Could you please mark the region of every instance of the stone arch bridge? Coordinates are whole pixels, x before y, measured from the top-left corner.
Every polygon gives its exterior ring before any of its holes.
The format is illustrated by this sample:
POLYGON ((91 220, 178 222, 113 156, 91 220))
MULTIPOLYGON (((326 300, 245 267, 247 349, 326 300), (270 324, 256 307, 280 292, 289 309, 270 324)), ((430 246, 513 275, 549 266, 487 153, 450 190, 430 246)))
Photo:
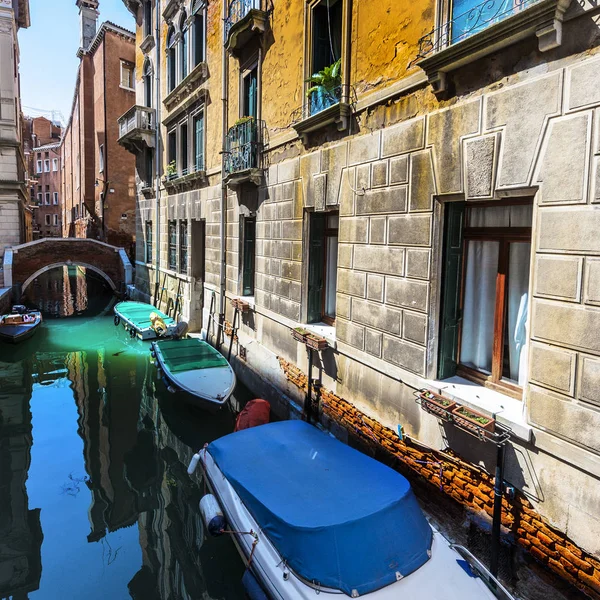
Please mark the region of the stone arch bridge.
POLYGON ((81 266, 96 272, 104 278, 116 294, 125 294, 128 285, 132 283, 132 266, 123 248, 119 248, 93 239, 69 238, 45 238, 5 249, 3 265, 4 279, 4 287, 13 289, 14 295, 18 298, 39 275, 55 267, 68 266, 81 266))

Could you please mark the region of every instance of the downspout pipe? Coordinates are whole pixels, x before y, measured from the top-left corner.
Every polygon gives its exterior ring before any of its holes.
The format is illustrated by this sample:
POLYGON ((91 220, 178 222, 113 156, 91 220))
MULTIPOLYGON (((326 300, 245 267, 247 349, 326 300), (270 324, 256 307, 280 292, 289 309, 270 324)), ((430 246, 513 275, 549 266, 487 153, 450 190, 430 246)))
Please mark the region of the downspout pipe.
POLYGON ((161 0, 156 0, 155 7, 155 41, 156 55, 154 68, 155 92, 155 158, 155 230, 156 234, 155 251, 155 275, 156 279, 155 288, 160 279, 160 203, 160 184, 162 160, 160 125, 161 121, 161 78, 160 74, 161 56, 160 20, 161 12, 161 0))
MULTIPOLYGON (((226 269, 226 232, 227 222, 226 218, 227 202, 227 185, 225 182, 225 162, 227 147, 228 117, 228 68, 229 56, 223 38, 222 43, 222 138, 221 169, 221 188, 220 243, 220 288, 219 311, 219 325, 217 333, 216 346, 218 349, 223 331, 225 318, 226 269)), ((224 0, 222 11, 222 22, 225 23, 228 16, 228 1, 224 0)))

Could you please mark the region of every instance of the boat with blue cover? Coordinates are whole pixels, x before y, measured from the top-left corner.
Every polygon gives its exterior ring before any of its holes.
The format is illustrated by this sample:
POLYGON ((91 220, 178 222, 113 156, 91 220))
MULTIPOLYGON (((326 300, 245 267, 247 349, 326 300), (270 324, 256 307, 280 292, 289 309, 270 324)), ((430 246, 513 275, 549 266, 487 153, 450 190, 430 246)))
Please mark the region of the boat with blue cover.
MULTIPOLYGON (((238 548, 265 597, 288 599, 315 598, 315 592, 326 598, 367 596, 373 600, 482 600, 496 598, 512 599, 509 593, 497 582, 494 594, 484 580, 491 577, 480 564, 452 546, 425 518, 407 480, 397 472, 302 421, 283 421, 239 431, 212 442, 194 457, 188 473, 200 462, 238 548)), ((220 518, 213 515, 213 529, 220 518)))
POLYGON ((218 351, 205 341, 194 337, 178 340, 160 340, 152 343, 151 351, 167 387, 174 391, 181 391, 186 393, 185 400, 201 408, 213 411, 220 409, 227 401, 233 392, 236 382, 235 374, 228 362, 218 351))
POLYGON ((147 303, 128 301, 116 303, 114 310, 115 315, 114 322, 116 326, 122 324, 131 337, 137 337, 143 340, 151 340, 160 337, 167 337, 175 334, 177 327, 175 320, 152 305, 147 303))

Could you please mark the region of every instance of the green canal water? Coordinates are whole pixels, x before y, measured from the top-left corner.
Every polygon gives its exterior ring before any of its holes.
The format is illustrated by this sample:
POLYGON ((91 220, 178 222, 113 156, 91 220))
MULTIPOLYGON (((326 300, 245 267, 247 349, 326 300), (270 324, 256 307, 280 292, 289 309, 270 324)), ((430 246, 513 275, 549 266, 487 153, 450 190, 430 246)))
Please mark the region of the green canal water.
POLYGON ((244 568, 231 539, 206 537, 198 505, 203 489, 187 475, 187 465, 194 451, 205 443, 232 431, 233 418, 228 411, 213 416, 194 409, 166 391, 149 359, 149 344, 130 339, 121 327, 114 327, 110 296, 104 284, 95 277, 66 268, 45 273, 28 291, 27 304, 40 306, 46 316, 43 325, 33 338, 14 347, 0 342, 0 598, 113 600, 128 599, 153 600, 243 598, 241 579, 244 568))

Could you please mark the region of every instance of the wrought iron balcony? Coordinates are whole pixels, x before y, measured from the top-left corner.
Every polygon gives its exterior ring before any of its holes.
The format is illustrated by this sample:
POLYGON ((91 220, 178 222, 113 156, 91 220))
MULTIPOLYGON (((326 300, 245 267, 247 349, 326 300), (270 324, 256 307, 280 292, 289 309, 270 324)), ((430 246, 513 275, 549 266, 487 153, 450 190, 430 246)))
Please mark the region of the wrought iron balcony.
POLYGON ((251 181, 258 185, 262 179, 263 173, 263 140, 264 122, 250 117, 242 120, 229 129, 226 142, 226 151, 224 161, 224 167, 227 183, 231 185, 237 185, 246 181, 251 181))
POLYGON ((309 94, 305 99, 304 104, 292 113, 291 126, 305 139, 308 133, 322 128, 332 123, 336 123, 338 130, 342 131, 347 129, 349 117, 352 113, 352 107, 356 101, 356 95, 352 86, 341 85, 330 89, 319 89, 309 94))
POLYGON ((188 167, 178 169, 168 166, 167 171, 163 178, 163 185, 169 190, 174 188, 179 189, 190 189, 197 185, 197 182, 205 179, 206 175, 203 155, 199 155, 188 167))
POLYGON ((446 96, 450 89, 447 75, 452 71, 526 38, 536 36, 538 40, 539 48, 542 52, 558 47, 561 43, 563 17, 572 0, 490 0, 486 0, 464 13, 456 16, 431 31, 419 40, 419 51, 413 62, 418 64, 426 73, 435 93, 441 96, 446 96))
POLYGON ((263 0, 230 0, 228 10, 228 15, 224 23, 224 42, 229 52, 236 55, 255 36, 264 33, 268 25, 268 14, 262 7, 263 0))
POLYGON ((133 153, 139 153, 146 147, 155 148, 155 134, 156 128, 155 109, 139 106, 134 106, 126 113, 118 119, 119 129, 119 137, 118 142, 128 150, 133 153))

